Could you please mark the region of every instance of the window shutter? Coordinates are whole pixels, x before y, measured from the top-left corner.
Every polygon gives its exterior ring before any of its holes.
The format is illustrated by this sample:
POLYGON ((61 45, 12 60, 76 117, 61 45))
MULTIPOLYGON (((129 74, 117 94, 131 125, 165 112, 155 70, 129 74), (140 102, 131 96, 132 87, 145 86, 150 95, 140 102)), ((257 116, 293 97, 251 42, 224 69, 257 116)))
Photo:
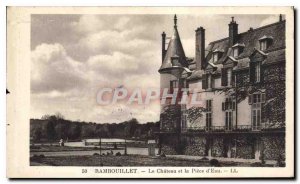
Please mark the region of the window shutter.
POLYGON ((235 101, 232 101, 232 109, 235 110, 236 109, 235 106, 236 105, 235 101))
POLYGON ((173 81, 170 81, 170 89, 169 90, 172 95, 173 92, 173 81))
POLYGON ((260 82, 263 82, 264 78, 264 75, 263 77, 264 71, 263 73, 264 69, 263 67, 260 62, 260 82))
POLYGON ((206 113, 206 127, 208 127, 208 113, 206 113))
POLYGON ((223 86, 227 86, 227 70, 224 68, 222 68, 221 71, 221 85, 223 86))
POLYGON ((222 111, 225 111, 225 102, 222 102, 222 111))
POLYGON ((264 93, 261 94, 261 100, 262 98, 261 102, 264 103, 265 103, 266 99, 266 94, 264 93))
POLYGON ((207 79, 206 74, 203 74, 202 79, 202 89, 207 89, 207 79))
POLYGON ((208 81, 209 79, 209 74, 206 74, 206 89, 210 88, 212 87, 207 85, 210 83, 211 86, 211 82, 212 81, 208 81))
POLYGON ((234 86, 235 84, 235 76, 232 70, 231 79, 231 84, 229 85, 234 86))
POLYGON ((255 81, 255 63, 250 61, 249 66, 249 73, 250 83, 254 83, 255 81))
POLYGON ((248 102, 251 106, 252 102, 253 96, 251 93, 248 97, 248 102))
POLYGON ((225 126, 228 127, 228 112, 226 112, 225 115, 225 126))

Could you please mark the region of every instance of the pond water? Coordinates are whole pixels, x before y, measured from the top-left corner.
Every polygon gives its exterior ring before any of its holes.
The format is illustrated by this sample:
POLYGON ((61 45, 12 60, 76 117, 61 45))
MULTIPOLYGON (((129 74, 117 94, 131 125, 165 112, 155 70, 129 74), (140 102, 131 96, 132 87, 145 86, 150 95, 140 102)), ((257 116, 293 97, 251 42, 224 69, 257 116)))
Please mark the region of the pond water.
MULTIPOLYGON (((34 154, 38 155, 43 154, 46 156, 69 156, 88 155, 92 155, 95 153, 100 153, 100 151, 98 150, 89 150, 87 151, 58 151, 52 152, 54 151, 48 152, 31 152, 30 155, 33 156, 34 154)), ((127 147, 127 154, 148 155, 148 148, 132 147, 127 147)), ((80 141, 76 142, 65 142, 64 146, 72 147, 95 147, 94 145, 90 144, 86 146, 85 146, 84 141, 80 141)), ((111 138, 104 138, 100 140, 103 143, 124 142, 125 143, 125 139, 111 138)), ((100 139, 85 139, 86 142, 91 143, 99 143, 100 139)), ((112 149, 113 153, 114 154, 118 152, 119 152, 124 155, 124 149, 112 149)), ((126 141, 127 142, 144 143, 145 143, 145 141, 127 140, 126 141)), ((50 144, 52 143, 43 143, 43 145, 58 145, 58 143, 50 144)), ((102 150, 101 154, 104 153, 110 152, 110 150, 102 150)), ((156 155, 158 153, 158 149, 156 147, 155 151, 156 155)), ((33 145, 41 145, 41 143, 37 143, 33 145)))
MULTIPOLYGON (((30 156, 36 155, 40 155, 42 154, 46 156, 77 156, 88 155, 92 155, 95 153, 100 153, 100 151, 98 150, 93 150, 89 151, 68 151, 50 152, 30 152, 30 156)), ((130 154, 144 155, 148 155, 148 148, 142 148, 128 147, 127 149, 127 153, 130 154)), ((124 154, 124 149, 120 150, 116 150, 112 149, 113 153, 114 154, 118 152, 119 152, 122 154, 124 154)), ((110 150, 102 150, 101 154, 104 153, 110 152, 110 150)), ((157 154, 158 154, 158 150, 156 147, 155 152, 157 154)))
MULTIPOLYGON (((83 147, 81 146, 90 147, 94 147, 94 145, 89 145, 85 146, 83 141, 79 141, 81 142, 65 142, 64 146, 77 147, 83 147)), ((125 142, 125 140, 126 139, 110 138, 102 138, 101 141, 103 143, 121 142, 125 142)), ((99 143, 100 141, 100 139, 86 139, 84 140, 88 143, 99 143)), ((126 142, 132 142, 141 143, 145 143, 145 141, 128 140, 126 140, 126 142)))

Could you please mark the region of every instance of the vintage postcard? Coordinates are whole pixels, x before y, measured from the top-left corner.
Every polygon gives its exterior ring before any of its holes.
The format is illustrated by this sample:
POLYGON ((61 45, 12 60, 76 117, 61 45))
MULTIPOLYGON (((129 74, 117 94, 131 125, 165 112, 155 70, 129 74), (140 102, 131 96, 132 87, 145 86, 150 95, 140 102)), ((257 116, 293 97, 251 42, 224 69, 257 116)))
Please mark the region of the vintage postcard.
POLYGON ((294 178, 294 7, 31 7, 7 7, 7 105, 7 177, 12 178, 265 178, 294 178))

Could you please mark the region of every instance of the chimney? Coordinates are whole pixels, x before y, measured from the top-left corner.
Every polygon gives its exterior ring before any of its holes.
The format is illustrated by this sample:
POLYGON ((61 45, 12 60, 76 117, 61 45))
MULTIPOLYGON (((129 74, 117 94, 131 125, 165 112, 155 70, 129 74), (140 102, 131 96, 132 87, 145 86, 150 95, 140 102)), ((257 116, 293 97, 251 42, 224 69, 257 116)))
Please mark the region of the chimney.
POLYGON ((234 22, 234 17, 230 17, 232 18, 232 20, 229 25, 229 45, 230 47, 234 45, 236 43, 238 36, 238 24, 237 24, 235 20, 234 22))
POLYGON ((162 34, 162 62, 163 62, 165 57, 166 51, 165 47, 166 43, 166 35, 164 31, 162 34))
POLYGON ((205 65, 205 29, 202 27, 200 27, 195 30, 196 34, 196 40, 195 47, 196 45, 195 51, 195 55, 196 69, 204 69, 205 65))
POLYGON ((283 19, 282 14, 280 14, 279 17, 279 21, 280 23, 283 19))

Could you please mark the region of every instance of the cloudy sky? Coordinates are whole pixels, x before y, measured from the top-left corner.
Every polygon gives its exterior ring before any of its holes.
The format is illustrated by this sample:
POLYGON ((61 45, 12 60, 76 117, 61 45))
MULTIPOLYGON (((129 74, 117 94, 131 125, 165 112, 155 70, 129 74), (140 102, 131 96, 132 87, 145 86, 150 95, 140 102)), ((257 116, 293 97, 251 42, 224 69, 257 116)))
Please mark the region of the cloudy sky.
MULTIPOLYGON (((168 36, 172 35, 173 21, 173 15, 32 15, 31 22, 31 118, 39 118, 46 114, 62 113, 68 119, 104 123, 119 122, 135 117, 142 123, 159 120, 160 107, 157 102, 146 106, 117 104, 104 106, 96 103, 96 92, 105 87, 116 87, 122 85, 129 89, 133 89, 139 87, 143 89, 150 88, 159 88, 159 75, 158 70, 161 63, 161 34, 164 30, 168 36)), ((195 44, 194 31, 197 27, 203 26, 206 30, 206 44, 214 40, 228 37, 228 24, 231 20, 230 15, 178 15, 178 29, 187 57, 194 57, 195 44)), ((255 28, 278 21, 278 15, 234 15, 235 19, 239 25, 239 32, 247 31, 251 27, 255 28)))

